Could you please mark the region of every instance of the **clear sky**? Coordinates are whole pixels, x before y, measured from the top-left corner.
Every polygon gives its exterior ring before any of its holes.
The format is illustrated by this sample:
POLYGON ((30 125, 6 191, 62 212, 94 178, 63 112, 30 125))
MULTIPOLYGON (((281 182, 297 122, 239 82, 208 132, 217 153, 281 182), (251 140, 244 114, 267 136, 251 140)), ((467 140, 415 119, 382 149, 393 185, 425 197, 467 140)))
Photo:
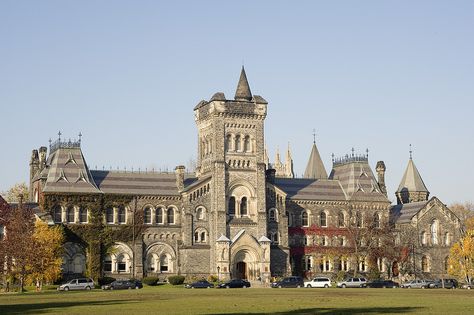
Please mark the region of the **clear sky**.
POLYGON ((391 200, 401 179, 409 158, 409 143, 413 145, 413 158, 430 192, 448 204, 457 201, 474 201, 473 137, 474 133, 474 1, 115 1, 33 1, 1 0, 0 6, 0 192, 18 182, 27 181, 31 150, 56 139, 60 129, 64 138, 74 138, 81 131, 84 157, 90 166, 171 169, 196 157, 197 135, 192 108, 202 99, 208 100, 215 92, 224 92, 227 98, 233 98, 241 67, 244 63, 253 94, 262 95, 269 103, 265 132, 266 143, 272 161, 278 146, 282 154, 290 142, 296 173, 300 176, 304 171, 313 141, 312 130, 316 129, 318 147, 328 172, 332 166, 331 153, 340 156, 350 153, 352 146, 359 154, 369 147, 369 162, 374 169, 377 160, 384 160, 387 167, 386 179, 391 200))

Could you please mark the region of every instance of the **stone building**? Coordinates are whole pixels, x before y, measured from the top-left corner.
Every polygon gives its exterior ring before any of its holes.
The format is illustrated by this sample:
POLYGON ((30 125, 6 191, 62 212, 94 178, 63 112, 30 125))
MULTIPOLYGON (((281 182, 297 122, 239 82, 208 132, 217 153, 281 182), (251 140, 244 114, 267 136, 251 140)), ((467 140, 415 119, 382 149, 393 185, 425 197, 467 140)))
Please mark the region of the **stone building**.
MULTIPOLYGON (((39 216, 52 224, 63 224, 67 234, 63 270, 66 277, 86 273, 95 277, 104 275, 130 277, 181 275, 192 277, 215 275, 222 279, 232 278, 267 279, 272 275, 333 273, 355 271, 366 273, 372 267, 385 271, 398 261, 378 256, 375 262, 367 250, 375 234, 360 236, 360 231, 378 231, 379 249, 381 233, 397 233, 410 225, 432 236, 434 231, 453 242, 458 234, 442 234, 459 225, 454 215, 435 198, 428 200, 428 193, 423 190, 410 167, 403 179, 407 184, 397 191, 399 205, 392 207, 388 199, 384 180, 385 166, 382 161, 376 164, 377 179, 369 166, 368 154, 358 155, 352 153, 342 158, 334 158, 329 177, 314 142, 303 179, 294 177, 292 156, 289 147, 283 164, 278 153, 274 163, 270 163, 264 143, 264 126, 268 103, 263 97, 252 94, 243 67, 234 99, 227 99, 223 93, 215 93, 209 101, 201 101, 194 109, 198 138, 198 159, 195 173, 188 174, 183 166, 177 166, 175 172, 91 170, 87 164, 81 149, 81 140, 65 141, 60 138, 49 146, 33 151, 30 163, 30 199, 39 203, 43 213, 39 216), (425 224, 436 224, 436 229, 425 224)), ((428 263, 434 270, 439 258, 435 252, 442 242, 426 235, 430 241, 419 248, 427 250, 428 263)))

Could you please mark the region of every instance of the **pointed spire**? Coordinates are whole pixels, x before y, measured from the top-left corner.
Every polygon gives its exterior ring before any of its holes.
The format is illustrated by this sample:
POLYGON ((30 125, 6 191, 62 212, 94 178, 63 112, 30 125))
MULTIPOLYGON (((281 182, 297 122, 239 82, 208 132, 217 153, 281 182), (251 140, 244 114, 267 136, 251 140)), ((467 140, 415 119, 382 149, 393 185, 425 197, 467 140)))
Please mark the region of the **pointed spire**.
POLYGON ((321 158, 319 152, 315 143, 313 143, 311 154, 303 176, 304 178, 315 179, 327 179, 328 177, 327 173, 321 158))
POLYGON ((424 183, 418 170, 414 163, 412 158, 410 158, 406 169, 403 177, 398 188, 397 192, 405 191, 412 192, 428 192, 428 190, 424 183))
POLYGON ((288 146, 286 154, 286 161, 287 163, 292 160, 292 158, 290 148, 290 144, 288 141, 288 146))
POLYGON ((236 100, 251 101, 252 99, 252 95, 245 71, 244 66, 242 66, 241 74, 240 77, 236 91, 234 99, 236 100))
POLYGON ((281 164, 281 160, 279 151, 279 147, 278 146, 276 152, 275 163, 276 165, 280 165, 281 164))
POLYGON ((267 169, 271 167, 270 166, 268 154, 267 148, 265 145, 264 152, 264 163, 266 164, 267 168, 267 169))

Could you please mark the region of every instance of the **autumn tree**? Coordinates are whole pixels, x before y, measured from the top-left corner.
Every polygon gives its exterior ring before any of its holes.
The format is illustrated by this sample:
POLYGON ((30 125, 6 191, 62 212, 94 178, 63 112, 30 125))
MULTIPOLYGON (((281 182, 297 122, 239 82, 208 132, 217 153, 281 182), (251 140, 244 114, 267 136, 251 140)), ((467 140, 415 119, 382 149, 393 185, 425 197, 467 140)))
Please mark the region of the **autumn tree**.
POLYGON ((466 231, 459 241, 454 244, 451 248, 448 262, 449 266, 448 271, 449 274, 465 279, 467 281, 471 281, 474 277, 474 216, 465 221, 466 231))
POLYGON ((28 186, 24 182, 22 183, 18 183, 13 186, 6 192, 2 195, 8 203, 14 202, 27 201, 29 197, 29 193, 28 186))
POLYGON ((63 261, 62 257, 63 249, 62 245, 64 241, 64 234, 61 226, 57 226, 49 227, 44 221, 37 220, 35 223, 35 228, 32 236, 32 240, 34 244, 36 254, 34 258, 31 262, 31 276, 32 282, 38 282, 41 290, 43 283, 52 283, 60 277, 61 273, 61 266, 63 261))

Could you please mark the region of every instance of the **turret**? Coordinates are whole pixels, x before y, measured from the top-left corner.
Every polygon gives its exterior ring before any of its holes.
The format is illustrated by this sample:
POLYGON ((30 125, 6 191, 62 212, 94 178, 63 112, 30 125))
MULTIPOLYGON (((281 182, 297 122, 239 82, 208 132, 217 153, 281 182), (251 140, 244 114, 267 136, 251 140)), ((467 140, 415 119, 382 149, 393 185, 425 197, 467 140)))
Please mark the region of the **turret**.
POLYGON ((31 156, 30 163, 29 192, 29 200, 32 201, 34 200, 33 177, 34 178, 39 171, 40 169, 40 162, 39 157, 38 150, 34 149, 31 156))
POLYGON ((426 187, 422 179, 420 174, 413 161, 411 155, 412 151, 410 149, 410 158, 406 169, 404 175, 396 192, 397 202, 399 204, 403 204, 410 203, 414 202, 427 201, 429 196, 429 192, 426 187))

